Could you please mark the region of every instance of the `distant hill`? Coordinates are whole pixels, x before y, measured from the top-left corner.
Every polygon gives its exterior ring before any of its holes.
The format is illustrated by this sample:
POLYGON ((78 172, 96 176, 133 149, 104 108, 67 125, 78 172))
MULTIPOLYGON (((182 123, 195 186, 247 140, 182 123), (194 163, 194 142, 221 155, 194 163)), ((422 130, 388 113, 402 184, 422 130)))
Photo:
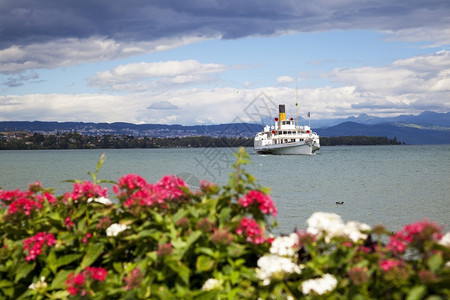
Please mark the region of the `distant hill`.
POLYGON ((334 119, 314 120, 313 122, 314 128, 318 128, 334 126, 346 122, 352 122, 369 125, 373 125, 383 123, 410 123, 427 126, 434 126, 445 127, 450 128, 450 112, 444 113, 438 113, 429 111, 425 111, 418 115, 399 115, 401 116, 383 118, 371 116, 366 114, 362 114, 357 117, 350 117, 343 119, 334 119))
MULTIPOLYGON (((450 113, 439 113, 426 111, 418 115, 405 115, 389 118, 380 118, 363 114, 357 117, 352 117, 344 119, 326 120, 314 120, 311 125, 314 131, 323 137, 354 136, 371 136, 386 137, 390 139, 396 137, 398 141, 410 144, 450 144, 450 113)), ((70 132, 75 132, 85 135, 127 135, 137 137, 177 137, 200 136, 223 137, 240 137, 251 138, 264 127, 260 124, 240 123, 233 123, 213 125, 199 125, 185 126, 177 124, 172 125, 156 124, 136 124, 120 122, 112 123, 57 122, 27 121, 0 121, 0 131, 26 131, 47 134, 70 132)), ((306 124, 306 120, 302 120, 300 124, 306 124)))
POLYGON ((336 136, 384 136, 391 139, 396 137, 398 141, 404 142, 407 144, 450 144, 450 128, 433 129, 432 127, 425 127, 413 124, 397 123, 384 123, 372 125, 361 124, 354 122, 345 122, 335 126, 317 129, 315 131, 321 136, 327 137, 336 136))

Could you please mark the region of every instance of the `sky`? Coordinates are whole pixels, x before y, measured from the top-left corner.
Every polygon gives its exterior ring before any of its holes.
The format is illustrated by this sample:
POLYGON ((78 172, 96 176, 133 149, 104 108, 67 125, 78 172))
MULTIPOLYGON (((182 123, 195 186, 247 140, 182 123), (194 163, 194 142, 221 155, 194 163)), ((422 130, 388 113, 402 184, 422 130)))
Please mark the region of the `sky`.
POLYGON ((310 111, 311 120, 342 118, 364 114, 381 117, 387 117, 433 111, 442 113, 450 111, 450 0, 373 0, 369 1, 333 0, 300 1, 294 0, 204 0, 184 1, 162 0, 0 0, 0 121, 31 121, 128 122, 138 124, 217 124, 242 121, 259 123, 262 117, 275 115, 277 104, 285 104, 287 117, 296 115, 296 101, 301 119, 310 111))

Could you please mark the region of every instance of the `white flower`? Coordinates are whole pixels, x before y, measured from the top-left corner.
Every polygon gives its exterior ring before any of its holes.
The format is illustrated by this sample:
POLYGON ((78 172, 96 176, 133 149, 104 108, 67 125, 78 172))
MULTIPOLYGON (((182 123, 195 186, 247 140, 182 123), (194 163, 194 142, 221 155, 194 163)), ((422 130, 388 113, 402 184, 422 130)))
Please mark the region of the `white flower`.
POLYGON ((106 230, 107 237, 108 236, 112 236, 116 237, 119 233, 129 228, 129 226, 122 224, 115 223, 115 224, 110 225, 106 230))
POLYGON ((211 291, 209 290, 219 289, 221 286, 223 282, 222 280, 218 280, 214 278, 210 278, 203 284, 202 289, 202 290, 211 291))
POLYGON ((39 279, 41 280, 34 283, 32 283, 29 287, 29 289, 40 291, 45 290, 47 287, 47 283, 45 281, 45 277, 43 276, 39 279))
POLYGON ((270 252, 271 254, 275 254, 281 256, 286 256, 290 257, 294 256, 297 250, 298 250, 299 240, 297 233, 293 233, 288 236, 284 236, 276 237, 273 241, 271 245, 270 252))
POLYGON ((447 232, 441 239, 438 243, 446 247, 449 247, 450 249, 450 232, 447 232))
POLYGON ((337 280, 333 275, 329 274, 325 274, 320 278, 307 280, 303 282, 301 286, 302 288, 302 292, 306 295, 311 293, 312 292, 318 295, 322 295, 328 292, 333 290, 337 285, 337 280))
POLYGON ((258 260, 257 264, 259 268, 256 270, 258 278, 263 281, 263 285, 267 285, 270 284, 271 279, 275 278, 280 280, 283 279, 285 274, 299 273, 301 272, 300 267, 289 259, 285 257, 281 257, 277 255, 267 255, 262 257, 258 260))
POLYGON ((112 205, 112 203, 108 198, 102 197, 98 197, 100 198, 90 198, 86 201, 89 203, 93 201, 99 203, 106 205, 112 205))
POLYGON ((307 231, 309 233, 320 236, 325 233, 326 242, 329 242, 332 237, 338 236, 342 236, 345 225, 339 215, 332 213, 318 212, 314 212, 311 216, 307 221, 308 226, 307 231))
POLYGON ((343 234, 349 238, 354 242, 356 242, 361 239, 364 240, 367 238, 367 234, 360 232, 363 231, 369 231, 372 229, 369 225, 362 223, 351 221, 346 224, 343 230, 343 234))
POLYGON ((313 234, 320 236, 325 235, 325 241, 330 242, 331 238, 336 237, 346 237, 350 239, 354 242, 356 242, 361 239, 366 239, 368 235, 360 231, 367 231, 372 230, 370 226, 366 224, 352 221, 345 224, 339 215, 333 213, 315 212, 307 221, 308 225, 307 232, 313 234))

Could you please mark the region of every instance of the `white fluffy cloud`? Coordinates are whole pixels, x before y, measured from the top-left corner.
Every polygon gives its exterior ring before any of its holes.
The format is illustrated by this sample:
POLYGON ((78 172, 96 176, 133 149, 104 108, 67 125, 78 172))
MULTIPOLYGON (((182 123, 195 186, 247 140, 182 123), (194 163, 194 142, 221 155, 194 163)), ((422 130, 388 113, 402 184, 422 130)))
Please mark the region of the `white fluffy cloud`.
POLYGON ((355 87, 352 95, 356 97, 351 108, 361 112, 383 115, 399 113, 405 110, 411 113, 418 113, 424 110, 433 110, 443 112, 447 112, 450 108, 450 51, 443 50, 430 55, 418 56, 396 61, 387 66, 379 67, 364 67, 352 69, 337 69, 332 72, 335 80, 345 85, 355 87))
POLYGON ((164 38, 153 41, 129 42, 119 42, 112 39, 98 37, 80 38, 68 38, 60 39, 39 43, 35 43, 23 46, 13 45, 0 50, 0 73, 14 73, 21 72, 32 69, 52 69, 58 67, 66 67, 84 63, 113 60, 128 57, 134 55, 158 51, 164 51, 170 49, 197 42, 204 38, 199 37, 188 36, 181 38, 164 38))
MULTIPOLYGON (((119 121, 137 123, 215 124, 231 122, 259 122, 262 117, 274 117, 278 104, 287 104, 286 113, 294 117, 296 92, 294 87, 264 87, 256 89, 244 88, 237 93, 235 88, 195 88, 186 86, 180 87, 173 79, 185 75, 207 75, 219 73, 227 69, 225 65, 211 64, 203 64, 196 61, 169 62, 150 64, 139 64, 127 65, 102 73, 97 74, 104 84, 133 84, 149 78, 157 78, 161 81, 166 80, 169 88, 152 90, 141 93, 136 92, 125 95, 105 94, 35 94, 0 96, 0 120, 82 121, 87 122, 115 122, 119 121), (271 105, 264 105, 258 98, 265 98, 271 105)), ((312 112, 312 119, 336 118, 363 113, 379 116, 392 116, 400 113, 417 114, 425 110, 448 112, 450 108, 450 51, 440 51, 430 55, 424 55, 395 61, 391 64, 380 67, 363 67, 351 69, 337 69, 331 72, 337 86, 316 88, 302 88, 298 89, 300 116, 304 116, 308 111, 312 112)))
POLYGON ((208 75, 216 73, 222 72, 229 67, 221 64, 208 63, 204 64, 194 60, 186 60, 184 61, 169 61, 149 63, 144 62, 133 64, 121 65, 109 71, 102 71, 97 73, 89 79, 90 85, 98 87, 110 89, 118 91, 142 91, 154 89, 160 86, 166 86, 169 84, 189 84, 207 82, 209 79, 208 75))

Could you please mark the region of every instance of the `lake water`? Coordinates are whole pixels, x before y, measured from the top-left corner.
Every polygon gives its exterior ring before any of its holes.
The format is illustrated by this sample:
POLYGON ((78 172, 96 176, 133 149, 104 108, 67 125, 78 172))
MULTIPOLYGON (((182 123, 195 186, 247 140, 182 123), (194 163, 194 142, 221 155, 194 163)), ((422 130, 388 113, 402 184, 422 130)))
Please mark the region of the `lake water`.
MULTIPOLYGON (((372 225, 383 224, 394 231, 406 224, 426 218, 444 226, 446 231, 450 230, 450 145, 402 145, 400 146, 358 146, 322 147, 319 154, 312 156, 276 156, 251 154, 252 163, 245 168, 255 176, 261 185, 271 187, 273 199, 278 209, 278 232, 290 232, 295 228, 305 228, 307 218, 315 211, 333 212, 339 214, 345 221, 356 220, 372 225), (342 200, 344 205, 337 205, 342 200)), ((168 173, 181 176, 193 187, 198 186, 198 182, 203 179, 222 184, 227 182, 231 167, 235 160, 233 153, 238 149, 222 148, 203 148, 199 149, 125 149, 22 151, 0 151, 0 187, 4 189, 26 188, 29 183, 39 179, 44 187, 55 187, 58 194, 71 190, 71 183, 60 182, 69 179, 91 179, 87 172, 94 171, 100 155, 106 152, 107 159, 99 174, 99 178, 115 180, 128 173, 138 173, 150 182, 155 182, 168 173)), ((252 148, 247 148, 248 152, 252 154, 252 148)))

